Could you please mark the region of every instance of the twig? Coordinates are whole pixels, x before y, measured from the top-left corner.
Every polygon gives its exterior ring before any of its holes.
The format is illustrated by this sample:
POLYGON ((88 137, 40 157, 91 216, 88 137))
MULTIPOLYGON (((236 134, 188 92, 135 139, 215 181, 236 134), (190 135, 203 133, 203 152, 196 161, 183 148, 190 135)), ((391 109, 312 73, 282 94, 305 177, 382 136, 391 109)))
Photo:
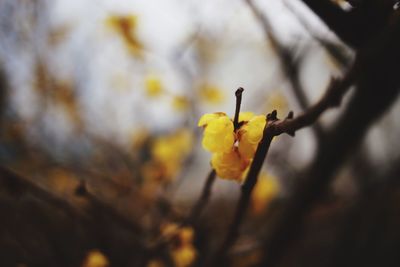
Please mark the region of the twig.
POLYGON ((345 52, 345 48, 341 45, 333 42, 316 33, 312 28, 312 27, 294 7, 287 2, 289 1, 283 1, 285 5, 291 13, 295 16, 297 20, 303 27, 307 31, 309 35, 317 41, 329 54, 340 66, 340 69, 343 70, 347 69, 350 65, 352 60, 350 56, 345 52))
MULTIPOLYGON (((299 79, 298 62, 294 57, 289 49, 288 49, 279 41, 269 20, 256 6, 253 2, 253 0, 245 0, 245 1, 262 27, 266 37, 271 42, 273 50, 275 51, 278 56, 282 70, 285 75, 289 81, 294 94, 297 99, 300 106, 302 110, 306 110, 310 105, 308 98, 305 93, 305 91, 299 79)), ((313 127, 317 138, 321 138, 323 134, 323 130, 320 124, 316 123, 313 127)))
POLYGON ((207 204, 211 195, 211 190, 213 185, 216 178, 216 173, 214 169, 212 169, 209 174, 204 185, 200 198, 198 199, 191 212, 185 223, 186 224, 193 224, 200 216, 204 208, 207 204))
POLYGON ((240 127, 239 122, 239 116, 241 105, 242 98, 242 94, 244 90, 242 87, 240 87, 236 90, 235 94, 236 98, 236 103, 234 119, 233 123, 234 125, 234 129, 235 131, 240 127))

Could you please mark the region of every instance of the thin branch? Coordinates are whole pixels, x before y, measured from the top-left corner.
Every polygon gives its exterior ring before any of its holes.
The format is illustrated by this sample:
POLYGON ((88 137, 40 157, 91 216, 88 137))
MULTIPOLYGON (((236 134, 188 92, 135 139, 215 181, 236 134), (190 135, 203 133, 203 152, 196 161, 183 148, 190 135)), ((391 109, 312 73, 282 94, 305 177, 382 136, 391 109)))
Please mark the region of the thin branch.
POLYGON ((239 116, 241 105, 242 98, 242 94, 244 90, 242 87, 240 87, 236 90, 235 94, 236 98, 236 103, 234 119, 233 123, 234 125, 234 129, 235 131, 240 127, 239 122, 239 116))
POLYGON ((196 203, 193 207, 190 214, 185 223, 186 224, 192 224, 197 221, 197 220, 201 215, 202 212, 204 208, 207 204, 211 195, 211 190, 216 178, 216 173, 214 169, 212 169, 209 174, 204 185, 202 192, 199 199, 198 199, 196 203))
POLYGON ((94 195, 88 191, 84 182, 81 182, 75 191, 75 194, 88 200, 95 210, 106 216, 110 218, 114 221, 117 222, 138 235, 144 231, 141 226, 135 222, 131 220, 120 214, 112 207, 100 200, 94 195))
MULTIPOLYGON (((300 106, 302 110, 306 110, 310 105, 309 100, 301 83, 299 79, 298 61, 294 57, 291 51, 282 44, 278 39, 270 21, 257 7, 252 0, 245 0, 248 6, 251 10, 261 26, 264 32, 266 38, 271 42, 273 50, 275 51, 278 56, 282 70, 285 75, 289 81, 294 94, 297 99, 300 106)), ((323 134, 323 130, 320 124, 316 123, 313 127, 317 138, 321 138, 323 134)))
POLYGON ((352 61, 350 56, 346 53, 345 48, 341 45, 337 43, 331 41, 318 34, 314 31, 312 27, 296 9, 285 0, 284 3, 288 10, 295 16, 297 20, 313 39, 314 39, 328 52, 329 56, 333 58, 339 65, 341 70, 347 69, 350 65, 352 61))
POLYGON ((389 17, 393 10, 393 1, 363 1, 363 4, 355 7, 351 10, 346 12, 329 0, 302 0, 302 2, 308 6, 335 34, 348 44, 357 49, 362 48, 377 36, 378 36, 385 26, 389 17))

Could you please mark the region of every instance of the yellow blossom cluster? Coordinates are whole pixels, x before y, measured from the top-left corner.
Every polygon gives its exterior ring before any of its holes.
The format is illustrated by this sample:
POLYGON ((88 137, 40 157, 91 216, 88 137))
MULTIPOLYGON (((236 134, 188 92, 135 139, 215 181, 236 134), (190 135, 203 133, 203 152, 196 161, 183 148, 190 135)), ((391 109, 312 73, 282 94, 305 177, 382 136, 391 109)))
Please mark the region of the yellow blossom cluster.
POLYGON ((215 169, 218 176, 225 179, 229 179, 241 181, 247 169, 253 158, 258 145, 262 138, 264 128, 266 124, 266 117, 262 115, 255 116, 252 112, 243 112, 239 114, 239 128, 235 129, 232 119, 228 117, 225 113, 217 112, 203 115, 198 122, 198 126, 204 128, 202 144, 205 149, 213 153, 211 161, 211 165, 215 169))
POLYGON ((189 227, 182 227, 174 223, 168 223, 163 226, 161 230, 163 235, 170 243, 169 247, 170 249, 170 254, 175 266, 178 267, 187 267, 191 266, 194 262, 197 256, 197 252, 193 244, 194 238, 194 232, 193 228, 189 227))
POLYGON ((143 172, 143 176, 154 181, 169 181, 174 178, 175 178, 179 171, 183 161, 192 149, 193 137, 191 132, 187 129, 181 129, 171 134, 157 137, 151 142, 150 147, 151 160, 144 165, 143 172))
POLYGON ((254 214, 260 214, 265 211, 268 206, 271 202, 277 195, 279 191, 279 186, 276 178, 262 171, 259 178, 251 196, 251 209, 254 214))

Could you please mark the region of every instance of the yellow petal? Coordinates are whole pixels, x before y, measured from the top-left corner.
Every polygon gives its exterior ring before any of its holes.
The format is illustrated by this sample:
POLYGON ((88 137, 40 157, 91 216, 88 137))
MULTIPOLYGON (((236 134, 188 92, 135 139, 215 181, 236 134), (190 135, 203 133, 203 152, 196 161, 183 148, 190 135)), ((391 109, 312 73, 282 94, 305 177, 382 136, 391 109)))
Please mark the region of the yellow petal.
POLYGON ((239 115, 239 122, 248 121, 254 117, 255 116, 253 112, 240 112, 239 115))
POLYGON ((212 113, 204 114, 200 119, 198 123, 198 127, 202 127, 205 126, 211 121, 222 116, 226 116, 226 114, 222 112, 215 112, 217 113, 212 113))
POLYGON ((229 152, 233 147, 235 140, 234 129, 233 122, 226 116, 222 116, 220 117, 209 121, 206 127, 204 132, 202 144, 205 149, 211 152, 229 152))
POLYGON ((214 153, 212 157, 211 164, 214 169, 215 169, 217 174, 220 178, 241 181, 243 172, 245 171, 247 167, 249 162, 241 158, 239 154, 236 150, 232 150, 231 152, 227 153, 214 153))

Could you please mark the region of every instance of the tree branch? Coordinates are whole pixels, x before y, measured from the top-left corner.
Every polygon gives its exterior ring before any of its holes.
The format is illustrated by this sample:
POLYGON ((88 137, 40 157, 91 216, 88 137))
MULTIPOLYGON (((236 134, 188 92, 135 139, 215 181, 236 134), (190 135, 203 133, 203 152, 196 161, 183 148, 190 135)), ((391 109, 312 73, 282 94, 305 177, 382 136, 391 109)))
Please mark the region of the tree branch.
MULTIPOLYGON (((299 79, 298 61, 294 57, 291 51, 284 46, 277 38, 272 25, 269 20, 256 6, 253 2, 253 0, 245 0, 245 1, 262 27, 266 38, 271 42, 273 49, 276 53, 278 57, 282 71, 288 79, 290 83, 292 91, 297 99, 300 106, 302 110, 306 110, 310 105, 308 98, 305 93, 305 91, 299 79)), ((316 123, 313 127, 317 138, 321 138, 323 133, 322 128, 320 124, 316 123)))
POLYGON ((320 17, 329 28, 339 37, 345 42, 357 49, 362 47, 378 35, 385 26, 389 17, 393 10, 393 1, 388 0, 374 1, 363 1, 362 4, 347 12, 342 9, 331 1, 327 0, 302 0, 316 15, 320 17))
MULTIPOLYGON (((297 180, 301 182, 272 226, 271 236, 266 241, 264 247, 265 254, 262 265, 272 267, 278 263, 291 243, 300 232, 306 215, 316 201, 322 196, 332 180, 336 171, 345 161, 353 150, 358 146, 371 124, 375 122, 391 105, 398 96, 400 84, 397 71, 400 67, 400 28, 400 19, 397 15, 393 20, 393 24, 364 50, 360 54, 355 63, 359 70, 356 82, 357 88, 348 106, 338 121, 327 135, 326 139, 320 142, 312 165, 297 180)), ((278 131, 284 132, 305 124, 309 120, 306 118, 296 123, 290 122, 281 124, 282 128, 278 131)))
POLYGON ((216 173, 214 169, 212 169, 209 174, 204 185, 201 195, 192 209, 190 214, 185 223, 183 224, 192 224, 196 222, 196 221, 200 216, 204 208, 207 204, 211 195, 211 190, 216 178, 216 173))

